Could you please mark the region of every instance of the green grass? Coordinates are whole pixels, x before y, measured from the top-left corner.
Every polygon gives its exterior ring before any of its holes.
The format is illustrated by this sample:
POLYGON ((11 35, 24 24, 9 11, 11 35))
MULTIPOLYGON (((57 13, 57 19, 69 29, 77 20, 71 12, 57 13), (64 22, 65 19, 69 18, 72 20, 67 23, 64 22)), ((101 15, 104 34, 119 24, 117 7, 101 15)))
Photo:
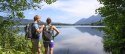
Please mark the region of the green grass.
MULTIPOLYGON (((25 37, 23 36, 15 36, 14 39, 13 39, 10 41, 9 42, 4 39, 5 40, 0 40, 0 42, 3 42, 4 41, 8 43, 0 44, 0 54, 31 54, 32 44, 31 40, 25 40, 25 37)), ((43 41, 40 41, 41 45, 41 52, 43 53, 44 52, 44 48, 42 42, 43 41)))

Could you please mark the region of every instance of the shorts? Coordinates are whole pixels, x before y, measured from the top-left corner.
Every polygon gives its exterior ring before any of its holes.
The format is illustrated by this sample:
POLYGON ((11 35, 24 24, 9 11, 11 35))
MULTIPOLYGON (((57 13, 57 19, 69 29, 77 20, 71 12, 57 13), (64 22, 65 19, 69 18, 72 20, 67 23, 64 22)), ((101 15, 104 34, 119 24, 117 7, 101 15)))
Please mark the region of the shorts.
POLYGON ((32 47, 33 51, 37 52, 39 50, 37 49, 41 47, 41 45, 39 39, 34 39, 30 40, 32 41, 32 47))
POLYGON ((54 47, 54 41, 44 41, 43 44, 45 48, 49 48, 47 47, 52 48, 54 47))

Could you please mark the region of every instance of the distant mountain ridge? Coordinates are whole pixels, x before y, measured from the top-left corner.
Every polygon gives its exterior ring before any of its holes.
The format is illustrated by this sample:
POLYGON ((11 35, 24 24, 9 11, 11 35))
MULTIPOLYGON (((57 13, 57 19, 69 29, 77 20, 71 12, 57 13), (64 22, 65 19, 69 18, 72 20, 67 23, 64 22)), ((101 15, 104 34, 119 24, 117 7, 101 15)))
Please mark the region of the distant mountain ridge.
MULTIPOLYGON (((13 18, 14 19, 10 19, 16 22, 19 22, 23 25, 27 25, 25 24, 33 23, 35 21, 32 19, 25 19, 13 18)), ((55 25, 61 25, 59 24, 63 25, 67 25, 67 23, 54 22, 51 23, 55 25)), ((0 17, 0 20, 2 18, 3 20, 7 20, 9 18, 6 17, 0 17)), ((46 23, 42 21, 38 24, 46 24, 46 23)))
MULTIPOLYGON (((16 18, 12 18, 14 19, 10 19, 16 22, 20 22, 22 24, 26 24, 33 23, 35 21, 31 19, 24 19, 16 18)), ((10 18, 4 17, 0 17, 4 20, 6 20, 10 18)), ((40 25, 42 23, 43 24, 45 22, 40 22, 40 25)))
POLYGON ((76 22, 75 24, 89 24, 102 20, 101 14, 100 16, 99 14, 95 16, 93 15, 88 18, 87 19, 83 18, 76 22))

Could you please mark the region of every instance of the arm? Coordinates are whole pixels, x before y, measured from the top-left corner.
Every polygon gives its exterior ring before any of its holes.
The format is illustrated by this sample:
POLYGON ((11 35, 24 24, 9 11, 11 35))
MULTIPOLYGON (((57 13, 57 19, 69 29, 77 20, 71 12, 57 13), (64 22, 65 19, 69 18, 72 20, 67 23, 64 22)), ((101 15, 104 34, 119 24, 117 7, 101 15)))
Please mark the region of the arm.
POLYGON ((43 31, 44 25, 41 25, 39 29, 38 27, 36 30, 36 32, 40 32, 39 33, 43 31))
POLYGON ((60 33, 58 29, 54 26, 53 25, 53 30, 57 31, 56 32, 55 36, 56 36, 60 33))

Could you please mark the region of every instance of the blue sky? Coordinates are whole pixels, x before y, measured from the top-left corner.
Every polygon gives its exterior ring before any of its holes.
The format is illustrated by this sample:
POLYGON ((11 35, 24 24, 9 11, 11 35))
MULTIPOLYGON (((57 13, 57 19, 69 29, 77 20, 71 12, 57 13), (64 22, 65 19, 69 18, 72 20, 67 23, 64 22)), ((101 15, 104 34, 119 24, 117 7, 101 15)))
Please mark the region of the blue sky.
POLYGON ((24 13, 26 19, 34 19, 32 18, 36 15, 40 15, 41 17, 41 21, 44 21, 45 22, 47 17, 50 17, 54 23, 55 22, 68 23, 74 23, 82 18, 87 18, 91 16, 91 15, 95 15, 95 10, 101 6, 97 0, 59 0, 54 3, 49 5, 43 2, 39 4, 38 5, 42 8, 40 9, 35 10, 29 9, 31 10, 25 10, 24 13))

